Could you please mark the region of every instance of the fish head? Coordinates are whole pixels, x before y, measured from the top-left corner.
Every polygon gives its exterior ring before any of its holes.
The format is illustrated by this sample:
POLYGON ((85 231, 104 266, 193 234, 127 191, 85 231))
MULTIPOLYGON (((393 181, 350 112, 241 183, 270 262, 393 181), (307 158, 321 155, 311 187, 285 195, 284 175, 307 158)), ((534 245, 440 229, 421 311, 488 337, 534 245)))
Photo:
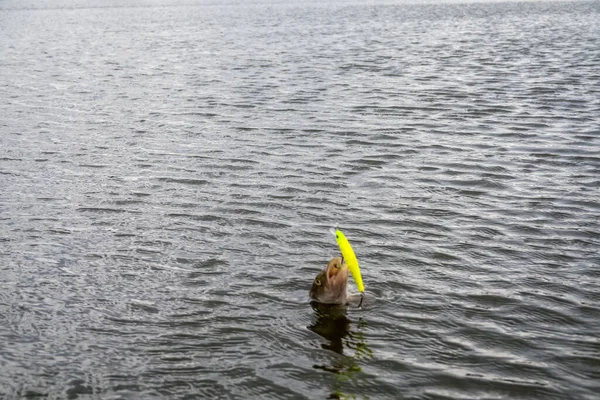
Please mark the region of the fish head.
POLYGON ((321 303, 330 304, 342 304, 346 303, 348 279, 348 268, 342 257, 334 257, 328 264, 314 279, 310 292, 311 299, 321 303))

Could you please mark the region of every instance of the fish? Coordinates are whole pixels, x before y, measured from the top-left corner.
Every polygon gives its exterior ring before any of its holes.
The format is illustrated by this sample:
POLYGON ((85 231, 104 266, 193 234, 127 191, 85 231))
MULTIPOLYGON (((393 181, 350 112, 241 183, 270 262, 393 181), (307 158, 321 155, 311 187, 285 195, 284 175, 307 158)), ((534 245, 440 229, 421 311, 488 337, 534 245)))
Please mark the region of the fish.
POLYGON ((328 264, 314 279, 310 292, 310 298, 314 301, 325 304, 346 304, 347 300, 348 268, 347 264, 343 261, 342 257, 334 257, 328 264))

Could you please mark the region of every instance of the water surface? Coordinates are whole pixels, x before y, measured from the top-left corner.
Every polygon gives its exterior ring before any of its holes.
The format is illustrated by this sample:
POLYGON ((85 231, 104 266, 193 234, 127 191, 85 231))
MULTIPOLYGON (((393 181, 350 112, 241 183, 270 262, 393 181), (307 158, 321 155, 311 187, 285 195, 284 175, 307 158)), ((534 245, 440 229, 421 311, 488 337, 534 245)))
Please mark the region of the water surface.
POLYGON ((0 398, 234 398, 594 399, 600 391, 600 189, 600 2, 545 2, 412 4, 387 2, 227 2, 61 0, 40 2, 5 0, 0 7, 0 398), (369 300, 361 310, 311 307, 307 298, 312 278, 338 250, 329 229, 336 225, 344 230, 360 259, 369 300))

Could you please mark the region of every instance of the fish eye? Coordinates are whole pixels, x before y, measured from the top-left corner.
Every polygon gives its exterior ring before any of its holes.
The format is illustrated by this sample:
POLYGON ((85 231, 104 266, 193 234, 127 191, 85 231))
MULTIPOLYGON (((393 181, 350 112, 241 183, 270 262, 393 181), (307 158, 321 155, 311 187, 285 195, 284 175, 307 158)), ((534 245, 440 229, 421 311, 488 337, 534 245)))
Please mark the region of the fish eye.
POLYGON ((316 278, 315 281, 314 281, 317 286, 321 286, 321 280, 318 278, 316 278))

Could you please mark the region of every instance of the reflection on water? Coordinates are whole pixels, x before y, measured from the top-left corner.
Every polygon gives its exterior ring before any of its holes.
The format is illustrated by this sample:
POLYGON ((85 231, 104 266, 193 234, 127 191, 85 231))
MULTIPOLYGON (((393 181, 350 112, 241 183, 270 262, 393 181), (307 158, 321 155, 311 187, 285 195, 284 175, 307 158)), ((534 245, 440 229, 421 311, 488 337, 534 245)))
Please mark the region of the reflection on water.
POLYGON ((327 340, 327 342, 320 345, 324 350, 331 350, 340 356, 330 358, 330 365, 313 365, 313 368, 333 373, 335 377, 332 386, 331 399, 342 399, 367 398, 342 392, 342 385, 347 382, 357 380, 362 371, 360 364, 361 361, 372 358, 372 352, 367 345, 364 331, 368 324, 360 317, 355 323, 347 317, 347 306, 339 305, 327 305, 315 302, 310 302, 315 313, 314 322, 307 327, 327 340))

